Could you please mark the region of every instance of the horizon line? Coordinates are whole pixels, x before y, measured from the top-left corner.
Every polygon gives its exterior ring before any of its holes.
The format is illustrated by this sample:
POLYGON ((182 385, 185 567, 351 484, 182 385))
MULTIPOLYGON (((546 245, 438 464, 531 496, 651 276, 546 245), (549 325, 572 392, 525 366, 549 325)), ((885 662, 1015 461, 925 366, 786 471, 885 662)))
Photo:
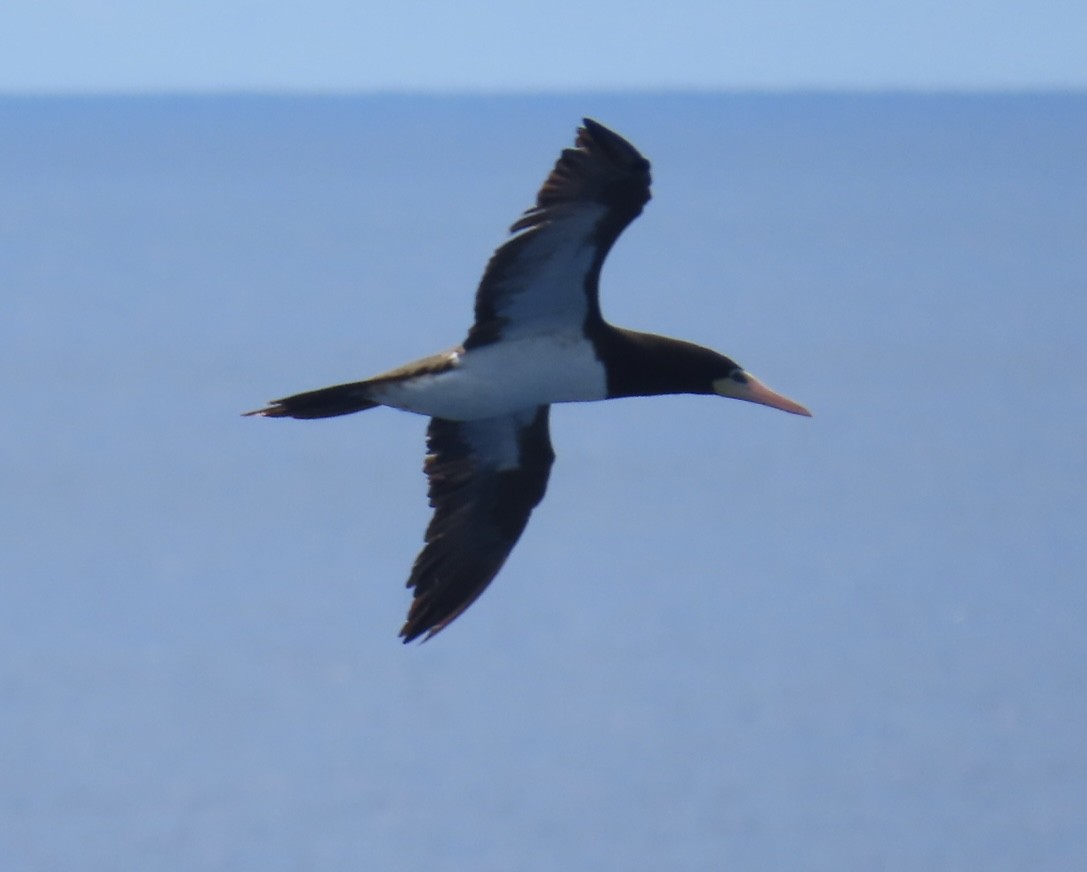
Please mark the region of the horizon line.
POLYGON ((964 86, 960 85, 930 86, 902 85, 848 86, 802 85, 798 86, 680 86, 565 89, 561 88, 414 88, 406 87, 340 88, 273 87, 159 88, 48 88, 8 89, 0 86, 0 99, 109 98, 413 98, 445 99, 454 98, 528 98, 714 96, 1051 96, 1087 96, 1087 85, 964 86))

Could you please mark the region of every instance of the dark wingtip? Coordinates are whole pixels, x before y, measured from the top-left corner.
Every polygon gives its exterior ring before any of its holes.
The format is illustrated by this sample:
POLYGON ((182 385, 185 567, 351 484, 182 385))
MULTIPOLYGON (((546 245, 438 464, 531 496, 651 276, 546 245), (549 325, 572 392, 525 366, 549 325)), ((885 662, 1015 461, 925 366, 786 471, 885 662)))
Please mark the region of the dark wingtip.
POLYGON ((600 122, 590 117, 582 117, 582 126, 590 133, 595 134, 604 131, 608 133, 612 133, 612 131, 600 122))
POLYGON ((577 145, 583 147, 594 142, 614 160, 621 164, 625 164, 628 171, 649 171, 650 163, 631 142, 603 124, 589 117, 582 118, 583 126, 579 129, 577 145))
POLYGON ((405 621, 399 632, 399 636, 404 644, 411 643, 427 631, 418 608, 418 599, 413 599, 412 603, 405 621))
POLYGON ((416 595, 409 609, 407 617, 399 633, 404 645, 422 638, 421 642, 426 642, 441 631, 459 615, 466 606, 454 610, 452 614, 442 616, 436 614, 428 597, 416 595))
POLYGON ((430 628, 415 625, 413 621, 409 619, 400 630, 399 635, 403 644, 408 644, 417 640, 424 644, 444 628, 445 624, 430 628))

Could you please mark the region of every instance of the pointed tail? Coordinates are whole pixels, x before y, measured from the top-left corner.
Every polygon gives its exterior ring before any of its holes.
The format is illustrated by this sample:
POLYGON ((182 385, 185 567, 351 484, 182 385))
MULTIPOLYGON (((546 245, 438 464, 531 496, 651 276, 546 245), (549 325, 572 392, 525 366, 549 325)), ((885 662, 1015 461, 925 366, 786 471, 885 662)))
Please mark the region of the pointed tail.
POLYGON ((368 398, 368 382, 354 382, 325 388, 302 393, 276 400, 264 408, 244 413, 245 416, 288 417, 299 419, 313 419, 340 416, 372 408, 380 404, 368 398))

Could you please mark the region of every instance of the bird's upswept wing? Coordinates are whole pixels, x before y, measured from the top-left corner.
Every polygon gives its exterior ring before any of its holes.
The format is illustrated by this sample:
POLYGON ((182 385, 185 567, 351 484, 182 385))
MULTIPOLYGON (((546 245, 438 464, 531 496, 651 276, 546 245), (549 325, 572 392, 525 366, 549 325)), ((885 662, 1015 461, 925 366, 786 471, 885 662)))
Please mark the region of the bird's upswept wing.
POLYGON ((477 290, 474 323, 464 344, 469 348, 512 337, 553 330, 580 329, 601 318, 598 297, 598 279, 605 256, 624 228, 637 217, 650 197, 650 163, 627 141, 597 122, 585 118, 573 148, 565 149, 537 195, 537 202, 510 229, 515 235, 495 251, 477 290))
POLYGON ((428 453, 424 468, 429 480, 429 499, 435 512, 425 534, 426 544, 416 560, 407 585, 414 589, 414 599, 401 635, 406 643, 423 634, 433 635, 450 623, 476 599, 497 574, 526 526, 530 513, 544 495, 554 455, 549 438, 549 406, 540 406, 505 416, 467 421, 432 418, 428 430, 428 453))

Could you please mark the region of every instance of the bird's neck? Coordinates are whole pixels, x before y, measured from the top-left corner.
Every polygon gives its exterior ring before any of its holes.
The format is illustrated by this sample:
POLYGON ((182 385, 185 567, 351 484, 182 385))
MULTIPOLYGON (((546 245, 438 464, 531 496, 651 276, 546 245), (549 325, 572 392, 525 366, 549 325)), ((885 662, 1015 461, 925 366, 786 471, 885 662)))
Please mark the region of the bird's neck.
POLYGON ((713 394, 712 378, 724 375, 733 364, 728 359, 711 349, 668 337, 606 326, 594 337, 608 372, 608 398, 678 394, 713 394))

